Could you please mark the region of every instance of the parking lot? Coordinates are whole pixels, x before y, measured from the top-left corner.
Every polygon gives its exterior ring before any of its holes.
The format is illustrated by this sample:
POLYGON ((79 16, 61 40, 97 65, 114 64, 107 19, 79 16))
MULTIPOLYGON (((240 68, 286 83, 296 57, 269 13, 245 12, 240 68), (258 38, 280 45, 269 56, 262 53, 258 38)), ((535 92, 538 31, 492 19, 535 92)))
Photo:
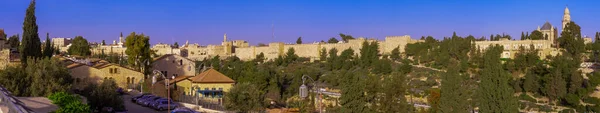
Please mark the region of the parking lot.
POLYGON ((133 95, 123 95, 123 98, 124 104, 126 108, 128 113, 165 113, 168 111, 157 111, 151 108, 142 106, 135 103, 131 102, 131 99, 133 95))

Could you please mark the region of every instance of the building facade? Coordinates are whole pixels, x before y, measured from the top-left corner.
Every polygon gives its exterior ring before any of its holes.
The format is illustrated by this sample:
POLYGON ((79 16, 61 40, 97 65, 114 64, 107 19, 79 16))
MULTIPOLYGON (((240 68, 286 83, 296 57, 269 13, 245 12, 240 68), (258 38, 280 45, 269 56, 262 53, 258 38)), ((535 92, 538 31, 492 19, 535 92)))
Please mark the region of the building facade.
POLYGON ((168 54, 154 59, 152 63, 152 70, 158 70, 164 74, 167 78, 171 78, 171 76, 176 76, 174 77, 181 76, 192 76, 196 75, 196 65, 194 61, 190 59, 174 54, 168 54))
POLYGON ((74 83, 73 88, 76 89, 82 89, 91 83, 98 84, 105 80, 110 79, 114 80, 119 87, 126 89, 132 88, 136 85, 140 83, 140 80, 144 77, 143 73, 124 67, 120 66, 117 64, 113 64, 106 62, 100 62, 93 64, 89 64, 79 63, 75 62, 67 66, 71 75, 74 79, 74 83))

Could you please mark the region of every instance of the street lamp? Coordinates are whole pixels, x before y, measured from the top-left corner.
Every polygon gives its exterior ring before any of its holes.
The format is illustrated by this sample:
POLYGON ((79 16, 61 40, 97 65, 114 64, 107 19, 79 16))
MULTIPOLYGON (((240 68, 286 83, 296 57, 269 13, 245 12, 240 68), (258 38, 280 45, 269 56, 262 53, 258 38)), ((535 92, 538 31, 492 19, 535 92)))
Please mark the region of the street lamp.
MULTIPOLYGON (((301 86, 299 88, 299 93, 301 94, 299 94, 302 99, 306 99, 304 98, 308 97, 308 88, 305 84, 306 78, 309 78, 313 83, 313 87, 315 87, 318 95, 320 95, 321 94, 319 89, 316 83, 316 81, 314 81, 314 79, 309 76, 305 75, 303 75, 302 78, 303 82, 301 86)), ((323 112, 322 111, 321 103, 320 100, 320 96, 317 96, 316 98, 319 103, 318 105, 317 103, 317 107, 319 108, 319 113, 323 112)))
MULTIPOLYGON (((145 76, 141 78, 141 80, 140 85, 141 83, 140 87, 140 91, 143 95, 143 87, 146 76, 145 71, 143 67, 140 67, 140 69, 144 75, 145 76)), ((150 59, 147 59, 141 62, 140 61, 139 59, 136 60, 140 63, 138 64, 142 64, 147 63, 145 64, 150 65, 149 63, 151 62, 147 61, 150 59)))

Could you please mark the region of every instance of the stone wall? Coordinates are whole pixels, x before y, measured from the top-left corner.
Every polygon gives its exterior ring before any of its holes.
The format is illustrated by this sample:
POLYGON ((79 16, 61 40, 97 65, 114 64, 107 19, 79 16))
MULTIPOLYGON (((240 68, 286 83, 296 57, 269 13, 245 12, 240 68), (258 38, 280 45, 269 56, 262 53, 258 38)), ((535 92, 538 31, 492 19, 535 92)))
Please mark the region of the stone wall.
POLYGON ((554 56, 559 54, 558 49, 552 47, 552 41, 550 40, 514 40, 502 39, 498 41, 476 41, 474 42, 477 47, 483 50, 484 50, 491 46, 492 45, 499 45, 503 46, 504 50, 504 51, 501 56, 501 58, 514 58, 516 54, 519 50, 522 47, 526 49, 529 49, 533 44, 533 48, 540 50, 538 54, 539 54, 540 58, 544 59, 547 56, 554 56))
POLYGON ((0 52, 0 69, 4 69, 6 67, 10 65, 10 49, 1 49, 0 52))

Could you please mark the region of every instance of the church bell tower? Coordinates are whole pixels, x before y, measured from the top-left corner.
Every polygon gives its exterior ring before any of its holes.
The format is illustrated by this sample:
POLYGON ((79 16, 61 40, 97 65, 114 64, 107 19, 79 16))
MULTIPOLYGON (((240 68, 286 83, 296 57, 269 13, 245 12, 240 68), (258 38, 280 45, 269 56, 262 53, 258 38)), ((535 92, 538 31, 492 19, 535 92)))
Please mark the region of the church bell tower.
POLYGON ((562 27, 561 31, 565 29, 567 23, 571 22, 570 12, 569 11, 568 7, 566 7, 564 11, 564 13, 562 21, 562 27))

